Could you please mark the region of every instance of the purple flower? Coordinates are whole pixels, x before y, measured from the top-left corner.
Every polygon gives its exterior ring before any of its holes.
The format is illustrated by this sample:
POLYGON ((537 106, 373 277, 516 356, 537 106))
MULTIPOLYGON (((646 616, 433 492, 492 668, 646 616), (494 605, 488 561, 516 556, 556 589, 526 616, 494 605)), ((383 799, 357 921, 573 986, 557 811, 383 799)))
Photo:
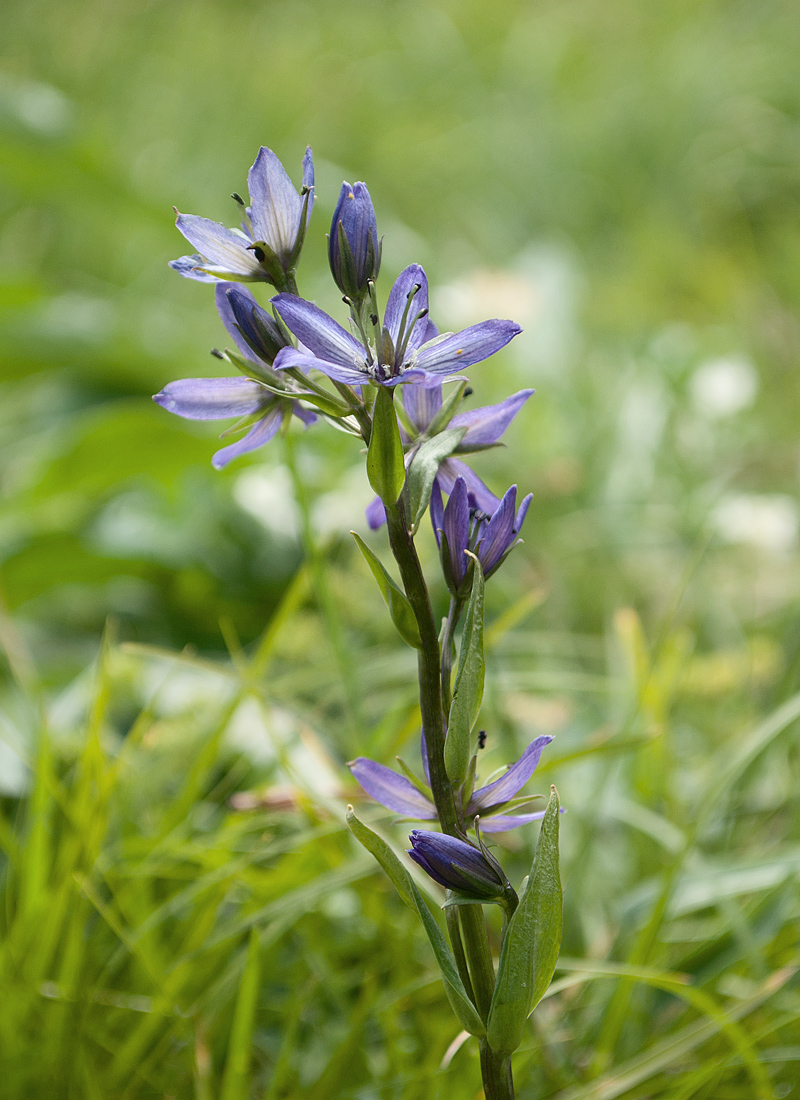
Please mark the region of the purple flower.
MULTIPOLYGON (((500 813, 504 806, 516 796, 535 771, 543 749, 553 740, 550 735, 541 735, 531 742, 517 761, 498 779, 474 791, 465 808, 465 818, 469 823, 479 814, 481 832, 489 833, 506 831, 542 818, 545 811, 513 815, 500 813)), ((388 809, 416 820, 436 820, 437 813, 434 803, 407 778, 368 758, 359 757, 348 765, 356 781, 369 795, 388 809)), ((425 761, 425 750, 423 741, 423 761, 425 761)))
POLYGON ((423 830, 413 830, 409 838, 412 845, 409 855, 430 877, 446 888, 476 899, 489 901, 501 898, 506 893, 507 883, 501 874, 496 861, 490 862, 481 850, 469 843, 445 834, 423 830))
POLYGON ((207 282, 223 280, 248 281, 266 281, 282 289, 286 284, 286 274, 294 271, 313 204, 314 173, 311 149, 307 148, 303 163, 303 184, 299 195, 277 156, 268 148, 262 147, 248 175, 250 206, 245 208, 242 229, 229 229, 218 223, 198 216, 178 214, 176 226, 198 252, 171 262, 170 266, 186 277, 207 282))
MULTIPOLYGON (((483 407, 456 414, 447 427, 467 429, 454 455, 476 452, 496 445, 518 412, 535 391, 531 388, 517 392, 498 404, 483 407)), ((444 492, 451 495, 456 482, 460 477, 466 482, 471 506, 491 515, 500 505, 500 501, 471 468, 457 457, 449 457, 440 464, 434 487, 434 494, 444 492)), ((429 385, 408 386, 403 392, 403 405, 411 425, 423 437, 442 405, 444 388, 440 382, 429 385)), ((377 496, 366 509, 366 517, 370 528, 377 529, 385 520, 385 509, 377 496)))
POLYGON ((208 420, 236 417, 243 419, 242 428, 250 427, 245 436, 215 452, 211 463, 220 470, 230 461, 269 442, 277 432, 285 418, 294 414, 307 425, 316 420, 315 414, 302 407, 270 366, 274 345, 283 346, 284 342, 276 323, 256 302, 249 290, 235 284, 219 282, 216 288, 216 302, 220 317, 244 358, 240 365, 249 372, 243 377, 191 378, 173 381, 152 398, 161 406, 185 419, 208 420), (264 382, 286 389, 285 398, 267 388, 264 382))
POLYGON ((515 513, 517 486, 511 486, 490 516, 483 511, 469 490, 465 478, 458 476, 451 491, 447 506, 443 508, 441 492, 436 481, 432 491, 430 509, 435 535, 441 551, 443 570, 450 590, 455 594, 462 590, 469 573, 470 560, 465 552, 468 550, 477 556, 487 579, 496 571, 516 544, 517 538, 533 495, 528 493, 515 513))
POLYGON ((329 262, 334 279, 343 294, 356 301, 364 296, 369 281, 377 279, 380 267, 381 245, 378 239, 376 215, 367 187, 362 181, 352 185, 344 182, 333 216, 328 246, 329 262))
POLYGON ((503 320, 484 321, 456 334, 436 335, 436 329, 428 319, 428 283, 423 269, 414 263, 400 273, 389 295, 382 330, 375 325, 376 337, 374 346, 365 339, 360 342, 316 305, 291 294, 280 294, 271 300, 283 320, 307 350, 287 348, 276 358, 275 369, 315 368, 336 381, 356 386, 371 382, 392 386, 406 382, 437 382, 439 378, 456 373, 489 357, 502 348, 522 330, 514 322, 503 320))

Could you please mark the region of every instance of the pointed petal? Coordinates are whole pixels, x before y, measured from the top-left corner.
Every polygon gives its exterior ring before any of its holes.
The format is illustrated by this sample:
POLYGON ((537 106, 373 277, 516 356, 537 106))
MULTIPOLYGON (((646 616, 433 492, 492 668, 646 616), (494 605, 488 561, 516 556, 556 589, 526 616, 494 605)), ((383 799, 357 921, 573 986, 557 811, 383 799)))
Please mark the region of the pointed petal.
POLYGON ((253 253, 248 250, 249 241, 241 232, 227 228, 218 223, 198 216, 179 214, 176 221, 177 228, 205 259, 223 272, 234 274, 263 277, 263 271, 253 253))
POLYGON ((304 424, 307 427, 316 422, 318 418, 316 414, 312 411, 303 407, 299 402, 294 401, 292 405, 292 413, 299 418, 304 424))
POLYGON ((262 146, 255 161, 248 174, 248 187, 251 201, 250 214, 255 240, 264 240, 281 259, 289 255, 294 245, 299 226, 302 207, 301 199, 278 157, 268 148, 262 146))
POLYGON ((496 443, 527 400, 536 391, 527 389, 512 395, 499 404, 480 408, 456 415, 451 422, 450 428, 466 427, 467 430, 459 445, 459 450, 466 451, 473 447, 482 447, 496 443))
POLYGON ((290 347, 281 350, 276 357, 273 366, 275 370, 283 370, 291 368, 298 368, 302 370, 314 369, 318 370, 337 381, 352 385, 363 385, 365 380, 365 373, 351 367, 346 367, 319 358, 311 353, 290 347))
POLYGON ((251 293, 239 284, 228 282, 217 282, 215 290, 215 303, 220 317, 226 329, 238 348, 246 358, 253 359, 253 352, 237 326, 235 314, 227 291, 242 294, 252 301, 253 306, 258 306, 251 293))
POLYGON ((302 182, 304 187, 311 189, 311 193, 308 204, 307 215, 309 221, 315 200, 315 192, 314 188, 315 180, 315 176, 311 146, 308 146, 304 155, 302 165, 302 182))
POLYGON ((352 369, 365 369, 365 354, 363 346, 349 333, 326 313, 314 304, 294 295, 284 293, 274 296, 271 301, 288 327, 308 349, 321 359, 352 369))
POLYGON ((514 525, 514 535, 518 534, 524 522, 528 509, 533 497, 533 493, 529 493, 523 500, 517 513, 514 525))
MULTIPOLYGON (((408 300, 408 294, 412 292, 416 286, 420 288, 414 295, 408 308, 406 331, 408 331, 408 325, 420 311, 428 308, 428 282, 423 268, 416 263, 405 268, 398 276, 390 292, 385 309, 384 322, 388 329, 395 347, 397 347, 400 325, 408 300)), ((428 334, 427 318, 423 318, 415 325, 407 346, 406 358, 410 358, 411 352, 422 346, 425 340, 431 338, 428 334)))
POLYGON ((365 516, 370 529, 374 530, 378 530, 386 520, 386 509, 380 497, 376 496, 370 503, 365 510, 365 516))
POLYGON ((497 833, 507 831, 535 821, 541 820, 545 814, 545 810, 527 814, 515 815, 505 815, 501 814, 488 817, 482 817, 479 824, 481 833, 497 833))
POLYGON ((488 515, 492 515, 500 505, 500 500, 494 495, 477 475, 463 461, 453 458, 443 460, 439 468, 438 475, 443 492, 450 493, 457 477, 463 477, 467 485, 470 498, 470 503, 488 515))
POLYGON ((440 533, 443 528, 444 510, 441 490, 439 485, 438 478, 435 478, 433 483, 429 507, 431 519, 435 537, 437 542, 437 546, 441 547, 441 537, 440 533))
POLYGON ((275 435, 280 427, 283 417, 282 401, 277 400, 266 416, 256 423, 243 438, 217 451, 212 458, 212 464, 217 470, 221 469, 232 460, 269 442, 275 435))
MULTIPOLYGON (((467 816, 472 817, 484 810, 503 803, 514 797, 529 779, 538 765, 542 750, 554 739, 548 735, 542 735, 531 742, 517 761, 496 781, 475 791, 467 807, 467 816)), ((485 828, 482 821, 481 828, 485 828)))
POLYGON ((457 372, 486 359, 498 351, 523 330, 516 323, 504 320, 488 320, 475 325, 430 345, 423 346, 419 351, 414 365, 432 374, 445 375, 457 372))
POLYGON ((414 424, 420 432, 425 430, 441 407, 442 401, 443 384, 436 379, 431 386, 423 383, 410 386, 403 392, 403 406, 414 424))
POLYGON ((348 765, 355 779, 370 796, 390 810, 422 820, 434 820, 437 815, 434 805, 404 777, 370 759, 359 757, 348 765))
POLYGON ((269 400, 269 393, 255 381, 244 377, 222 378, 192 378, 178 380, 170 383, 152 399, 169 411, 184 418, 196 420, 209 420, 244 416, 255 412, 269 400))
POLYGON ((198 254, 188 256, 184 256, 169 262, 168 266, 183 276, 197 281, 214 283, 218 281, 217 277, 201 269, 204 264, 203 257, 198 254))
POLYGON ((517 488, 515 484, 506 492, 499 507, 491 517, 485 528, 479 551, 479 557, 486 575, 490 574, 515 539, 514 524, 517 488))
POLYGON ((465 552, 469 544, 469 506, 467 485, 463 477, 457 477, 444 512, 443 532, 447 540, 450 557, 450 564, 456 588, 460 585, 467 572, 468 564, 465 552))

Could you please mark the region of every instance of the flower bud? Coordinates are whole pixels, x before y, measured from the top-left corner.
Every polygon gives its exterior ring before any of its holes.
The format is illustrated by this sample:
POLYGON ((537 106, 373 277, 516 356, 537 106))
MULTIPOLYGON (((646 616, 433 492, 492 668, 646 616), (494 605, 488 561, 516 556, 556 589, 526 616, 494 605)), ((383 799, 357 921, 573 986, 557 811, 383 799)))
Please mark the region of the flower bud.
POLYGON ((496 866, 492 865, 481 850, 468 843, 447 835, 425 830, 414 830, 409 838, 413 846, 408 855, 433 879, 446 888, 479 901, 496 901, 505 895, 507 884, 496 866))
POLYGON ((329 263, 335 281, 343 294, 357 301, 365 296, 369 281, 377 278, 380 266, 381 245, 378 239, 376 216, 368 190, 364 183, 358 182, 352 185, 344 182, 334 213, 329 238, 329 263))

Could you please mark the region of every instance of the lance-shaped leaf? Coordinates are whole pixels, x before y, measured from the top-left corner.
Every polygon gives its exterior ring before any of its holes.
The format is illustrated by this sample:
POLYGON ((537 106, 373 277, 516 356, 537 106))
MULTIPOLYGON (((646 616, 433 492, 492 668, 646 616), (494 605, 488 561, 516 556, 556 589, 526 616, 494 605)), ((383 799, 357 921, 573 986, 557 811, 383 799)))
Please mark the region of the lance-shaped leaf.
POLYGON ((383 839, 360 821, 355 814, 352 806, 348 805, 346 813, 347 824, 356 838, 374 857, 392 881, 405 904, 416 914, 417 908, 411 889, 412 881, 409 872, 401 863, 397 856, 383 839))
POLYGON ((410 603, 405 595, 373 552, 364 542, 356 532, 351 532, 361 552, 375 577, 383 597, 389 609, 394 624, 404 641, 413 648, 420 648, 422 644, 416 619, 410 603))
POLYGON ((460 404, 468 383, 468 379, 464 378, 454 387, 449 396, 441 405, 425 429, 425 434, 432 437, 441 432, 448 427, 460 404))
POLYGON ((416 531, 419 523, 428 507, 433 484, 441 462, 453 452, 463 437, 466 429, 458 428, 444 431, 422 444, 413 456, 408 473, 408 489, 412 532, 416 531))
POLYGON ((347 808, 347 823, 360 843, 375 857, 391 879, 404 902, 417 913, 422 922, 439 966, 448 999, 455 1014, 464 1029, 481 1038, 485 1035, 485 1027, 461 980, 453 954, 440 927, 433 916, 409 873, 386 843, 356 817, 351 806, 347 808))
POLYGON ((527 1017, 545 993, 556 967, 562 935, 562 896, 559 872, 558 838, 559 826, 559 798, 555 787, 551 787, 551 794, 542 824, 536 852, 529 879, 503 940, 497 978, 487 1026, 488 1041, 494 1051, 505 1054, 513 1052, 521 1042, 527 1017))
POLYGON ((472 586, 462 638, 456 680, 450 712, 444 749, 445 763, 448 776, 455 786, 460 786, 466 779, 473 753, 472 732, 479 714, 483 696, 485 667, 483 636, 484 630, 484 582, 483 573, 478 559, 471 555, 475 561, 472 586))
POLYGON ((367 471, 370 484, 385 505, 393 505, 399 497, 405 482, 404 453, 391 393, 387 387, 379 386, 374 403, 372 428, 367 456, 367 471))

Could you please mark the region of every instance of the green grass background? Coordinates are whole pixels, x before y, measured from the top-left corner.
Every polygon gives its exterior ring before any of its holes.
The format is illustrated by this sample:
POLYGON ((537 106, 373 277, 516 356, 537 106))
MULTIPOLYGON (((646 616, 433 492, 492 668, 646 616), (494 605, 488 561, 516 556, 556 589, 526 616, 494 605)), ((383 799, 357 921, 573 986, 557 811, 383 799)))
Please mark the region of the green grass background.
MULTIPOLYGON (((523 545, 489 586, 488 771, 511 760, 537 732, 553 732, 538 790, 556 781, 568 811, 561 825, 566 922, 562 966, 515 1062, 520 1097, 741 1100, 800 1096, 800 999, 796 977, 800 899, 798 541, 800 290, 800 19, 791 0, 623 0, 286 2, 31 0, 4 8, 0 69, 0 795, 0 1097, 421 1100, 478 1096, 477 1051, 471 1041, 447 1054, 457 1032, 420 929, 343 827, 344 803, 359 799, 343 763, 358 754, 417 763, 413 657, 394 636, 365 567, 348 540, 370 495, 354 441, 320 426, 213 473, 214 431, 171 418, 148 398, 172 378, 219 372, 207 349, 225 342, 208 287, 178 278, 165 264, 185 251, 170 207, 228 222, 259 144, 273 147, 296 179, 306 143, 315 149, 318 200, 300 272, 302 292, 335 309, 323 240, 342 178, 367 180, 385 237, 383 289, 406 262, 424 262, 432 283, 432 315, 449 328, 493 315, 519 318, 526 335, 471 375, 479 405, 529 384, 538 391, 507 435, 508 447, 474 460, 496 491, 515 481, 535 494, 523 545), (750 381, 738 411, 709 407, 701 381, 720 360, 750 381)), ((502 839, 502 859, 517 883, 529 865, 536 833, 530 828, 502 839)), ((401 848, 404 829, 364 801, 358 810, 401 848)), ((421 550, 436 575, 428 531, 421 550)))

